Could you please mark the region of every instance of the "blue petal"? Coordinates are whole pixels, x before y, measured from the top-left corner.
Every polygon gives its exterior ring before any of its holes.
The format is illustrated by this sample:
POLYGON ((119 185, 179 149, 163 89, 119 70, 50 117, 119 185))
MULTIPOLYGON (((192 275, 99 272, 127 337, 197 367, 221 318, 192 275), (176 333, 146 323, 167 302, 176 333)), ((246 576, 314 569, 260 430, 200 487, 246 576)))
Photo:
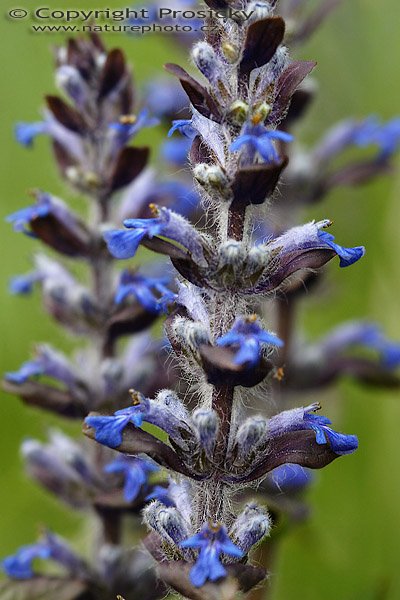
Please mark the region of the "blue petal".
POLYGON ((32 123, 20 122, 15 125, 14 130, 16 139, 20 144, 26 147, 31 147, 33 144, 33 142, 37 135, 42 134, 46 132, 46 122, 34 122, 32 123))
MULTIPOLYGON (((199 559, 200 563, 202 553, 204 557, 204 566, 208 566, 208 577, 211 581, 215 581, 221 578, 226 576, 226 570, 222 564, 219 559, 219 553, 214 545, 201 551, 199 559)), ((242 553, 239 555, 242 556, 242 553)))
POLYGON ((5 558, 2 563, 2 568, 9 577, 16 579, 29 579, 33 577, 34 573, 32 567, 32 561, 36 558, 49 559, 51 553, 50 548, 41 543, 21 547, 16 554, 5 558))
POLYGON ((95 439, 100 443, 112 448, 118 447, 122 442, 122 432, 131 420, 130 415, 121 415, 119 416, 90 416, 85 419, 86 424, 95 429, 95 439))
POLYGON ((232 542, 231 541, 228 537, 229 536, 225 536, 224 540, 219 542, 220 549, 227 555, 239 558, 243 557, 244 554, 242 550, 232 542))
POLYGON ((207 565, 206 565, 198 560, 195 564, 190 571, 190 580, 192 584, 196 587, 200 587, 205 584, 208 578, 209 571, 207 565))
POLYGON ((361 246, 352 248, 346 248, 334 243, 334 236, 324 231, 318 231, 318 237, 331 248, 335 251, 340 258, 340 267, 345 267, 349 266, 353 264, 363 257, 365 253, 365 248, 361 246))
POLYGON ((31 273, 24 275, 14 276, 10 281, 9 285, 9 289, 12 294, 16 294, 27 295, 31 293, 33 289, 33 286, 38 279, 37 273, 31 273))
POLYGON ((339 455, 344 455, 352 453, 358 448, 358 440, 357 436, 353 435, 349 435, 338 433, 327 427, 325 427, 325 431, 328 438, 330 442, 332 450, 339 455))
POLYGON ((179 131, 183 135, 191 139, 195 137, 197 133, 195 129, 193 128, 191 120, 174 120, 171 128, 168 133, 168 137, 171 137, 175 131, 179 131))
POLYGON ((207 541, 204 537, 204 535, 200 532, 188 538, 180 543, 181 548, 202 548, 207 545, 207 541))
POLYGON ((4 375, 7 380, 17 384, 21 384, 27 381, 30 377, 35 376, 41 375, 44 371, 43 366, 39 361, 28 361, 23 364, 18 371, 14 372, 9 372, 4 375))
POLYGON ((281 131, 279 130, 276 130, 268 132, 268 136, 272 139, 276 139, 282 141, 286 143, 292 142, 294 140, 294 136, 286 132, 281 131))
POLYGON ((256 146, 258 152, 264 160, 268 162, 273 161, 278 161, 279 157, 271 140, 269 135, 265 135, 258 138, 256 146))
POLYGON ((116 230, 105 232, 104 237, 110 252, 115 258, 122 259, 127 259, 133 257, 137 251, 140 243, 146 234, 145 230, 136 229, 132 231, 116 230))
POLYGON ((311 473, 302 466, 295 464, 288 463, 278 467, 271 472, 271 479, 279 489, 285 492, 287 490, 299 490, 309 484, 312 479, 311 473))
POLYGON ((249 134, 245 134, 240 136, 231 144, 229 149, 233 152, 239 150, 243 145, 250 144, 254 146, 256 144, 257 138, 249 134))
POLYGON ((240 347, 234 358, 234 363, 240 365, 248 362, 251 366, 257 363, 260 358, 261 351, 260 346, 257 340, 253 337, 248 337, 241 342, 240 347))
POLYGON ((165 507, 175 507, 175 503, 173 501, 169 496, 168 488, 167 488, 158 485, 153 488, 152 492, 145 497, 145 500, 148 501, 155 499, 162 503, 165 507))

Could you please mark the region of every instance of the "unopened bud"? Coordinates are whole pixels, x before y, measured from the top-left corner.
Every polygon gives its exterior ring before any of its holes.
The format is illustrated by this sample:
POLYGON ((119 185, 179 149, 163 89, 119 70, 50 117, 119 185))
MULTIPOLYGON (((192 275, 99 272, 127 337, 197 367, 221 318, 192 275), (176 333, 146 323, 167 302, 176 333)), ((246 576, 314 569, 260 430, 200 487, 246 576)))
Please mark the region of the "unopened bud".
POLYGON ((231 121, 238 125, 242 125, 247 119, 249 111, 249 106, 244 101, 240 100, 236 100, 229 106, 228 113, 231 121))
POLYGON ((144 520, 147 525, 156 532, 167 542, 172 545, 177 545, 189 535, 188 527, 184 519, 178 510, 174 507, 166 507, 159 502, 157 501, 151 503, 144 509, 143 514, 144 520))
POLYGON ((192 417, 196 427, 200 442, 205 451, 207 456, 211 459, 215 445, 219 424, 217 415, 214 410, 200 409, 194 410, 193 417, 192 417))
POLYGON ((271 526, 270 518, 267 512, 261 507, 254 503, 252 503, 247 505, 242 513, 238 517, 234 523, 230 532, 230 535, 241 549, 247 554, 251 548, 261 540, 265 535, 269 534, 271 526))
POLYGON ((228 41, 224 41, 221 46, 222 52, 227 61, 231 63, 235 63, 239 58, 240 53, 239 48, 228 41))
POLYGON ((241 242, 233 240, 229 240, 222 244, 219 249, 219 268, 222 268, 228 266, 232 267, 233 270, 236 271, 242 268, 243 264, 246 254, 244 246, 241 242))
POLYGON ((85 102, 88 94, 88 86, 81 76, 78 70, 70 65, 63 65, 56 70, 56 84, 61 89, 78 104, 81 105, 85 102))
POLYGON ((215 82, 218 77, 218 59, 212 46, 206 42, 198 42, 194 47, 192 51, 192 57, 195 63, 198 68, 207 79, 211 82, 215 82))
POLYGON ((268 424, 266 419, 261 416, 254 416, 246 419, 242 425, 238 429, 235 442, 238 458, 245 460, 262 442, 266 441, 267 437, 268 424))
POLYGON ((202 185, 206 191, 210 193, 211 197, 216 191, 220 197, 229 198, 231 194, 228 178, 222 168, 218 165, 209 165, 205 163, 198 163, 193 170, 193 175, 200 185, 202 185))
POLYGON ((173 329, 180 342, 191 349, 194 353, 197 351, 200 345, 207 344, 211 344, 208 328, 200 322, 196 322, 178 316, 173 323, 173 329))

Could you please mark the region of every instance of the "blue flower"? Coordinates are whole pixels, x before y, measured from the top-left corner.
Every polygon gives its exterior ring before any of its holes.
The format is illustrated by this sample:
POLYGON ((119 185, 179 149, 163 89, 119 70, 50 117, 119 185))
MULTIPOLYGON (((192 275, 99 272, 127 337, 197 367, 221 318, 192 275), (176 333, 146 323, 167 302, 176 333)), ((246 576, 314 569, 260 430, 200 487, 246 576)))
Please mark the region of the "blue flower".
POLYGON ((334 354, 345 351, 349 347, 360 345, 378 352, 384 367, 390 369, 394 369, 400 365, 400 344, 387 339, 380 327, 373 323, 358 321, 343 324, 331 332, 322 342, 322 349, 328 357, 334 354))
POLYGON ((156 216, 148 219, 127 219, 122 223, 130 231, 118 230, 112 230, 105 233, 104 238, 112 255, 119 259, 126 259, 134 256, 142 240, 147 237, 151 239, 155 236, 162 236, 173 240, 179 243, 189 251, 195 261, 201 266, 208 266, 204 256, 203 247, 203 237, 184 217, 164 207, 158 207, 152 204, 149 206, 156 216))
POLYGON ((38 558, 47 560, 51 559, 57 562, 67 569, 73 575, 82 578, 87 577, 88 573, 86 565, 70 548, 61 538, 55 535, 50 532, 46 532, 43 537, 38 543, 22 547, 13 555, 6 557, 2 562, 2 568, 9 577, 16 579, 32 579, 35 575, 32 565, 33 560, 38 558))
POLYGON ((243 133, 231 144, 230 149, 233 152, 240 150, 243 146, 247 147, 249 153, 248 162, 253 162, 255 153, 258 153, 265 162, 278 162, 280 159, 273 143, 276 140, 287 143, 293 141, 293 136, 285 132, 277 130, 269 130, 264 126, 260 124, 252 126, 246 125, 243 133))
POLYGON ((168 305, 175 300, 175 294, 165 286, 169 282, 168 278, 157 279, 133 273, 129 271, 123 271, 114 301, 119 304, 125 300, 128 296, 133 295, 139 303, 149 311, 157 314, 166 310, 168 305))
POLYGON ((33 123, 20 122, 15 125, 15 136, 17 141, 22 145, 26 147, 32 147, 33 142, 37 135, 47 133, 48 126, 46 122, 42 121, 43 122, 31 122, 33 123))
POLYGON ((277 336, 262 329, 261 325, 257 319, 252 316, 248 318, 237 318, 230 331, 215 341, 218 346, 232 346, 237 347, 234 363, 240 365, 247 363, 251 366, 256 365, 260 359, 265 346, 275 346, 280 347, 284 344, 277 336))
POLYGON ((159 470, 157 466, 150 462, 136 457, 128 457, 122 456, 107 464, 103 470, 107 473, 113 473, 122 474, 124 478, 124 497, 127 502, 133 502, 137 497, 142 487, 146 485, 148 476, 151 473, 159 470))
POLYGON ((32 564, 33 560, 37 558, 43 559, 47 559, 51 558, 51 551, 48 545, 38 541, 38 543, 21 547, 15 554, 7 557, 2 561, 2 567, 7 576, 14 579, 29 579, 35 576, 34 575, 32 564))
POLYGON ((132 423, 136 428, 141 426, 149 410, 148 400, 138 393, 134 405, 117 411, 113 415, 107 416, 87 416, 84 422, 95 430, 95 437, 96 441, 111 448, 117 448, 122 442, 122 433, 129 423, 132 423))
POLYGON ((316 440, 317 444, 322 445, 326 444, 329 440, 332 449, 336 454, 341 455, 349 454, 355 451, 358 447, 358 440, 356 436, 343 434, 336 432, 327 426, 331 424, 331 422, 328 418, 310 413, 305 413, 304 418, 304 423, 307 428, 313 429, 316 433, 316 440))
POLYGON ((18 384, 22 384, 32 377, 36 376, 45 375, 64 383, 68 386, 73 386, 75 382, 75 377, 67 359, 61 353, 54 351, 50 346, 42 345, 37 348, 35 359, 24 363, 17 372, 9 372, 4 375, 7 381, 18 384))
POLYGON ((363 147, 372 144, 376 144, 380 149, 379 158, 386 159, 396 152, 400 144, 400 117, 397 117, 381 125, 376 117, 370 117, 361 124, 356 132, 353 140, 356 145, 363 147))
POLYGON ((152 238, 162 233, 165 220, 159 217, 145 219, 126 219, 123 224, 130 231, 118 230, 109 231, 104 234, 104 238, 112 255, 116 258, 121 259, 131 258, 136 253, 139 246, 144 237, 152 238))
POLYGON ((51 197, 47 194, 39 194, 36 204, 27 207, 19 210, 6 217, 6 221, 12 223, 15 231, 22 232, 31 237, 36 237, 36 235, 24 226, 27 224, 36 219, 45 217, 52 212, 52 204, 51 197))
POLYGON ((32 361, 28 361, 23 364, 18 371, 14 372, 9 372, 5 374, 5 379, 13 383, 20 384, 24 383, 30 378, 34 376, 38 376, 44 374, 44 367, 42 363, 38 360, 34 360, 32 361))
POLYGON ((148 109, 143 109, 137 116, 133 115, 125 115, 121 116, 118 122, 114 122, 110 124, 110 128, 114 131, 117 137, 117 143, 118 147, 121 147, 128 143, 139 131, 146 127, 152 127, 159 124, 159 119, 150 116, 148 109))
POLYGON ((282 412, 269 419, 268 425, 269 439, 281 436, 290 431, 303 430, 311 429, 315 431, 317 444, 323 445, 329 442, 332 450, 339 455, 349 454, 355 451, 358 447, 358 438, 354 435, 349 435, 336 432, 329 427, 331 421, 327 418, 323 416, 318 416, 313 413, 321 408, 318 402, 304 408, 298 408, 282 412))
POLYGON ((171 137, 175 131, 179 131, 182 135, 192 140, 197 134, 197 132, 192 125, 192 120, 186 120, 182 119, 180 120, 176 120, 172 121, 172 126, 168 133, 168 137, 171 137))
POLYGON ((145 497, 145 501, 157 500, 165 506, 168 507, 175 507, 175 503, 171 498, 169 494, 169 489, 159 485, 153 486, 152 492, 145 497))
POLYGON ((34 271, 25 275, 20 275, 12 277, 9 283, 9 290, 12 294, 19 295, 27 295, 31 293, 33 289, 34 284, 42 279, 41 275, 38 271, 34 271))
POLYGON ((243 551, 231 541, 224 526, 215 526, 206 524, 203 527, 200 532, 181 542, 180 546, 183 548, 191 548, 200 550, 198 558, 195 564, 190 571, 190 579, 192 584, 196 587, 201 587, 207 580, 214 581, 226 576, 226 570, 220 560, 221 553, 237 558, 243 557, 243 551))
POLYGON ((319 239, 325 243, 336 252, 340 259, 340 267, 345 267, 349 266, 353 264, 363 257, 365 253, 365 248, 362 246, 350 248, 347 248, 339 245, 334 242, 334 236, 325 231, 319 230, 318 235, 319 239))

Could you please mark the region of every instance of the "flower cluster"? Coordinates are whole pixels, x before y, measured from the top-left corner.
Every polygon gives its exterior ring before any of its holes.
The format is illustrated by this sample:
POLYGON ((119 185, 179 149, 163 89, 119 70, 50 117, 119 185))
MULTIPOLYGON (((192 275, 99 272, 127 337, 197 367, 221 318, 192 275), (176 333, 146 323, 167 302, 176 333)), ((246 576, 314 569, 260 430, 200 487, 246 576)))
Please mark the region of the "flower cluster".
MULTIPOLYGON (((327 229, 333 224, 327 218, 298 225, 302 206, 320 201, 334 186, 360 184, 386 171, 400 140, 398 118, 382 125, 376 118, 336 125, 302 160, 291 127, 304 112, 312 93, 303 82, 315 67, 315 62, 291 60, 286 44, 304 41, 331 10, 333 2, 322 3, 318 12, 303 13, 305 2, 289 3, 278 16, 275 0, 246 2, 246 11, 232 10, 227 0, 207 0, 207 37, 195 43, 190 54, 202 77, 201 82, 177 64, 166 64, 167 71, 176 77, 187 97, 185 113, 181 113, 182 95, 163 87, 166 111, 143 109, 133 116, 131 74, 119 49, 107 52, 98 37, 70 42, 67 52, 57 51, 57 81, 73 103, 51 96, 42 123, 17 125, 17 139, 28 147, 39 132, 51 136, 62 177, 96 204, 96 220, 85 222, 58 199, 38 190, 35 204, 8 217, 15 229, 39 240, 66 258, 88 262, 94 286, 80 284, 65 265, 38 254, 33 271, 10 282, 13 293, 27 294, 39 283, 47 310, 65 328, 89 339, 89 346, 72 361, 49 346, 38 346, 34 358, 5 376, 5 388, 31 404, 83 420, 89 451, 60 434, 52 434, 48 445, 28 439, 22 449, 30 475, 70 505, 93 509, 103 528, 95 566, 89 565, 51 534, 4 560, 3 569, 14 580, 32 579, 34 558, 51 559, 64 568, 69 585, 81 582, 89 596, 101 600, 107 592, 136 597, 144 585, 149 600, 163 597, 169 586, 187 598, 233 597, 237 591, 248 592, 267 576, 266 568, 252 564, 252 551, 281 519, 302 520, 308 511, 300 495, 313 478, 309 473, 357 450, 358 437, 336 431, 329 418, 317 414, 321 405, 301 400, 300 394, 348 374, 363 383, 398 386, 399 345, 389 341, 377 326, 363 321, 342 325, 315 343, 296 341, 294 307, 309 283, 323 277, 324 266, 337 257, 339 267, 353 267, 366 254, 363 245, 341 246, 327 229), (187 180, 160 182, 148 165, 148 149, 128 145, 141 128, 156 125, 154 116, 173 120, 164 154, 172 164, 189 164, 196 189, 187 180), (143 541, 149 553, 143 571, 138 552, 125 549, 120 532, 125 513, 141 511, 149 532, 143 541), (143 245, 168 261, 144 271, 131 264, 118 274, 112 259, 135 259, 143 245), (336 168, 334 159, 348 148, 374 147, 372 155, 336 168), (165 339, 157 343, 144 331, 165 313, 165 339), (169 483, 158 479, 160 468, 171 472, 169 483), (138 334, 120 350, 121 337, 138 334), (110 203, 121 188, 126 188, 119 203, 110 203), (284 16, 295 23, 289 31, 284 16), (259 223, 260 206, 267 216, 259 223), (275 191, 283 181, 277 203, 275 191), (147 568, 151 559, 156 571, 147 568)), ((40 575, 42 587, 51 579, 40 575)))

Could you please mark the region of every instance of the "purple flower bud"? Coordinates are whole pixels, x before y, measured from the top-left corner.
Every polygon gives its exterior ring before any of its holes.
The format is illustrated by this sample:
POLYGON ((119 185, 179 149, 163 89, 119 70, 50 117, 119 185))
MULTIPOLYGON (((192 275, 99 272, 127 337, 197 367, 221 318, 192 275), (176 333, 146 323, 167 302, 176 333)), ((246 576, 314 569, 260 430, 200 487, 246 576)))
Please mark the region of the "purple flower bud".
POLYGON ((249 455, 254 453, 260 445, 267 441, 268 433, 268 424, 266 419, 260 415, 260 416, 249 417, 239 426, 235 438, 234 446, 236 455, 240 462, 245 462, 249 455))
POLYGON ((88 570, 84 562, 76 556, 65 542, 60 538, 49 532, 48 531, 38 543, 20 548, 15 555, 7 557, 3 560, 2 567, 8 576, 15 579, 30 579, 34 577, 32 565, 33 560, 37 558, 54 560, 66 568, 73 576, 84 577, 88 575, 88 570))
POLYGON ((206 42, 200 41, 192 48, 192 57, 194 62, 203 75, 208 79, 211 84, 215 84, 221 76, 222 72, 221 65, 214 50, 211 45, 206 42))
POLYGON ((35 360, 29 361, 23 364, 18 372, 10 372, 5 375, 6 379, 14 383, 21 384, 25 382, 30 378, 34 376, 45 375, 61 382, 67 385, 67 387, 73 387, 76 383, 76 377, 69 362, 63 354, 54 350, 49 345, 41 345, 37 347, 35 360))
POLYGON ((144 520, 147 525, 156 532, 167 542, 172 546, 180 544, 189 534, 188 524, 177 509, 173 507, 167 507, 156 501, 151 503, 144 509, 143 514, 144 520))
POLYGON ((271 522, 267 511, 253 502, 247 505, 243 511, 235 520, 229 533, 243 552, 247 554, 253 546, 259 542, 264 537, 269 534, 271 527, 271 522))
POLYGON ((198 408, 193 413, 192 418, 196 428, 200 443, 208 458, 212 458, 219 426, 217 414, 212 410, 198 408))
POLYGON ((56 82, 59 88, 65 92, 70 98, 76 102, 79 107, 83 106, 88 99, 89 89, 87 84, 81 75, 78 69, 70 65, 61 65, 56 71, 56 82))

